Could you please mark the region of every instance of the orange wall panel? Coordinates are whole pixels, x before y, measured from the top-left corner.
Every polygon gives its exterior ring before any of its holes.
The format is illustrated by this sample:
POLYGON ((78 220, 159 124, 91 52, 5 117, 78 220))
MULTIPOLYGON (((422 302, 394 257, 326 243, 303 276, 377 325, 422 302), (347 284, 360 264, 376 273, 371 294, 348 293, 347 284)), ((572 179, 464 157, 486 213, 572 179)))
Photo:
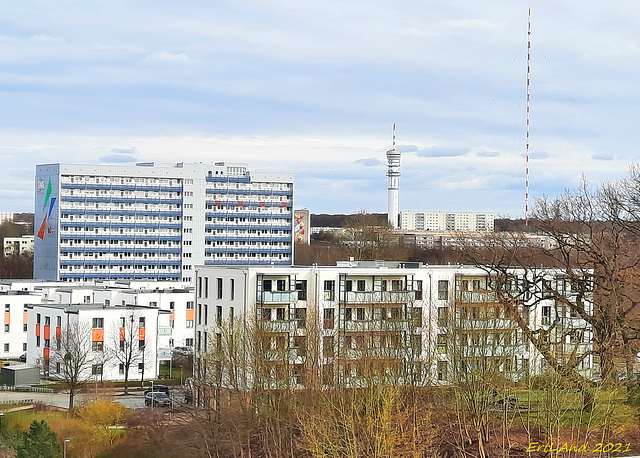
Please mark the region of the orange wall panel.
POLYGON ((96 329, 92 329, 92 341, 95 342, 103 342, 104 340, 104 329, 100 328, 94 328, 96 329))
POLYGON ((10 312, 5 312, 5 324, 9 324, 10 322, 10 312))
POLYGON ((50 327, 49 325, 45 325, 44 328, 44 339, 46 340, 50 339, 50 327))
POLYGON ((145 328, 143 327, 139 329, 139 340, 145 340, 145 333, 146 335, 145 328))
POLYGON ((190 309, 186 310, 186 319, 189 320, 194 320, 195 318, 195 310, 193 309, 190 309))

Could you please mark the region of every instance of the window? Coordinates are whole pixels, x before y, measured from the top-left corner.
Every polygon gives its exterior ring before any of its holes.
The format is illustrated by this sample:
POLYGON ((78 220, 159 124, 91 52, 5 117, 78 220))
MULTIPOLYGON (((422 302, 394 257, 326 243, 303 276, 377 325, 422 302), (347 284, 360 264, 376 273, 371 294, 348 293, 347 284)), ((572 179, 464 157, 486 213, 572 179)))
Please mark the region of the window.
POLYGON ((186 304, 186 309, 189 310, 193 310, 194 308, 194 301, 188 301, 186 304))
POLYGON ((104 328, 104 319, 102 318, 93 318, 92 322, 92 326, 94 329, 99 328, 104 328))
MULTIPOLYGON (((27 349, 27 343, 23 343, 23 351, 25 351, 26 353, 27 349)), ((59 348, 58 349, 59 351, 59 348)))
POLYGON ((5 313, 10 312, 10 304, 5 304, 5 313))
POLYGON ((185 346, 189 347, 193 347, 194 341, 194 339, 192 338, 186 338, 185 341, 185 346))
POLYGON ((119 373, 120 375, 124 375, 125 370, 124 372, 125 367, 123 363, 120 363, 119 366, 119 373))
POLYGON ((437 311, 438 317, 438 326, 442 327, 447 325, 448 317, 448 307, 438 307, 438 313, 437 311))
POLYGON ((422 327, 422 308, 420 307, 411 307, 413 308, 409 308, 410 318, 412 322, 414 327, 422 327))
POLYGON ((222 321, 223 311, 222 306, 216 306, 216 323, 219 327, 220 326, 222 325, 222 321))
POLYGON ((423 289, 423 284, 422 280, 416 280, 414 283, 415 295, 415 299, 418 300, 422 300, 423 296, 423 294, 422 287, 423 289))
POLYGON ((103 350, 103 342, 101 341, 93 341, 92 344, 92 351, 97 352, 102 352, 103 350))
POLYGON ((58 316, 56 320, 56 323, 57 327, 61 327, 61 320, 62 322, 61 316, 58 316))
POLYGON ((5 352, 9 352, 9 343, 5 343, 4 346, 4 350, 5 352))
POLYGON ((551 322, 551 307, 549 306, 543 306, 542 309, 542 325, 549 325, 551 322))
POLYGON ((358 307, 356 310, 356 319, 359 320, 364 320, 365 318, 365 309, 362 307, 358 307))
POLYGON ((235 300, 235 281, 234 279, 230 279, 230 300, 235 300))
POLYGON ((324 309, 324 315, 323 328, 326 329, 333 329, 334 327, 334 322, 335 310, 332 308, 328 309, 324 309))
POLYGON ((437 379, 441 381, 443 381, 447 379, 447 373, 448 369, 447 365, 447 361, 438 361, 437 364, 437 379))
POLYGON ((24 323, 23 326, 23 331, 26 332, 27 332, 27 323, 24 323))
POLYGON ((278 279, 280 280, 277 280, 277 291, 285 291, 286 289, 286 280, 282 279, 278 279))
POLYGON ((392 280, 391 283, 392 291, 401 291, 402 289, 402 280, 392 280))
POLYGON ((335 281, 333 280, 325 280, 324 283, 324 299, 329 301, 333 301, 335 298, 335 281))
POLYGON ((103 365, 101 364, 93 364, 92 367, 92 375, 102 375, 103 371, 103 365))
POLYGON ((6 332, 10 332, 10 324, 5 324, 4 327, 4 331, 6 332))
POLYGON ((334 337, 332 336, 324 336, 323 339, 323 356, 326 357, 333 357, 334 355, 334 337))
POLYGON ((222 299, 223 295, 223 279, 221 278, 217 278, 217 299, 222 299))
POLYGON ((348 291, 346 292, 353 291, 353 284, 352 280, 347 280, 345 283, 345 290, 348 291))
POLYGON ((263 290, 266 291, 272 291, 272 280, 263 280, 263 290))
POLYGON ((357 286, 357 291, 361 292, 365 291, 365 288, 366 284, 365 280, 357 280, 357 283, 356 288, 357 286))
POLYGON ((140 328, 144 328, 145 326, 146 318, 144 317, 140 317, 139 320, 139 326, 140 328))
POLYGON ((144 364, 142 363, 138 363, 138 372, 141 373, 144 371, 144 364))
POLYGON ((298 280, 300 281, 296 281, 296 290, 298 294, 298 300, 307 300, 307 281, 305 280, 298 280))
POLYGON ((285 308, 281 307, 276 309, 276 320, 281 321, 285 320, 285 308))
POLYGON ((139 340, 139 350, 143 350, 145 347, 145 340, 139 340))
POLYGON ((441 300, 447 300, 448 298, 448 280, 439 280, 438 283, 438 299, 441 300))
POLYGON ((352 308, 346 308, 345 311, 345 321, 351 321, 352 319, 352 308))
POLYGON ((194 326, 194 320, 187 320, 186 323, 186 328, 193 328, 194 326))
POLYGON ((420 355, 422 350, 422 336, 419 334, 412 334, 410 337, 410 343, 412 351, 415 357, 415 355, 420 355))

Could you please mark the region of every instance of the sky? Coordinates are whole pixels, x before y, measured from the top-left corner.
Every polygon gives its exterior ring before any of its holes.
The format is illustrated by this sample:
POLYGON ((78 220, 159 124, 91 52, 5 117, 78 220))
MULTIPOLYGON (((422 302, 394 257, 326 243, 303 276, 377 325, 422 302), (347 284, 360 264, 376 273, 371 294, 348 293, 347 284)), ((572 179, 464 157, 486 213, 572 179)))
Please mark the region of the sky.
POLYGON ((193 0, 186 2, 159 0, 45 0, 0 0, 0 165, 0 211, 33 212, 36 163, 247 162, 252 169, 295 173, 295 205, 316 213, 387 212, 386 151, 392 147, 392 123, 397 123, 397 149, 401 151, 400 209, 419 211, 475 211, 516 218, 524 216, 525 186, 527 14, 531 7, 531 71, 530 206, 541 196, 553 197, 578 186, 582 176, 592 185, 621 178, 638 157, 636 137, 640 96, 640 2, 580 0, 483 1, 471 0, 338 0, 193 0))

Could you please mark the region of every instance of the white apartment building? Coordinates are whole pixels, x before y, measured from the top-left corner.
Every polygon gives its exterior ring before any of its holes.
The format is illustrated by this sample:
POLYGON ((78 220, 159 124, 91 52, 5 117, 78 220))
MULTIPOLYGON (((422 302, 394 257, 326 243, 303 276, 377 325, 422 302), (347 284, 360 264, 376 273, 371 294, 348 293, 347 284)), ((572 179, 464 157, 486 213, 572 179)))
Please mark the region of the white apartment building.
MULTIPOLYGON (((266 386, 303 385, 308 355, 317 354, 324 384, 358 386, 363 376, 363 364, 394 383, 445 383, 451 371, 480 357, 472 352, 482 350, 482 357, 501 358, 495 369, 512 379, 543 372, 545 361, 523 334, 516 322, 505 315, 505 309, 492 291, 492 280, 483 269, 467 266, 426 266, 413 263, 372 262, 340 262, 334 267, 198 267, 196 290, 196 375, 204 384, 213 371, 207 366, 223 341, 223 324, 234 317, 253 325, 262 348, 267 369, 261 372, 266 386), (450 351, 454 342, 458 350, 455 355, 450 351), (312 345, 318 345, 317 352, 307 350, 312 345)), ((552 299, 528 295, 529 272, 513 268, 508 287, 523 297, 516 309, 534 329, 549 328, 553 323, 558 339, 554 344, 554 351, 570 353, 578 346, 591 346, 591 333, 585 321, 569 314, 552 299)), ((561 270, 544 270, 539 273, 546 285, 568 298, 569 288, 561 270)), ((593 370, 593 358, 588 354, 578 368, 588 374, 593 370)))
POLYGON ((293 257, 293 174, 251 171, 246 164, 217 163, 180 163, 169 165, 142 163, 134 166, 49 164, 36 167, 34 278, 79 282, 97 279, 154 280, 177 280, 193 282, 195 265, 291 265, 293 257))
POLYGON ((3 241, 3 256, 8 257, 21 255, 32 254, 33 253, 34 245, 34 235, 24 235, 20 237, 5 237, 3 241))
POLYGON ((159 331, 161 327, 161 317, 169 313, 154 307, 130 306, 114 306, 108 307, 98 304, 41 304, 28 306, 27 363, 40 366, 44 374, 53 379, 62 373, 61 352, 64 340, 63 334, 68 330, 86 334, 78 340, 86 345, 90 364, 86 366, 80 379, 88 380, 93 376, 96 381, 109 380, 125 380, 125 366, 110 353, 111 349, 125 344, 125 327, 134 326, 135 338, 130 340, 135 349, 135 357, 129 371, 129 380, 152 379, 157 378, 159 368, 158 361, 158 353, 159 331))
POLYGON ((41 296, 40 294, 24 291, 0 291, 0 304, 4 311, 3 328, 0 334, 0 358, 5 359, 14 359, 19 357, 27 351, 27 309, 26 304, 40 302, 41 296))
MULTIPOLYGON (((147 328, 154 350, 153 354, 144 355, 151 360, 145 362, 145 378, 154 376, 162 363, 169 365, 175 347, 192 348, 194 344, 195 322, 194 288, 187 282, 117 281, 100 281, 90 284, 74 285, 67 282, 46 282, 34 280, 1 280, 0 285, 0 299, 5 309, 4 328, 0 335, 0 358, 17 358, 27 352, 27 363, 41 365, 44 373, 46 357, 44 343, 37 345, 34 313, 41 313, 40 324, 44 325, 42 316, 49 316, 49 326, 53 326, 51 316, 64 316, 60 310, 67 310, 66 314, 77 312, 84 322, 93 319, 92 313, 106 313, 112 318, 114 306, 120 311, 128 307, 153 310, 157 315, 153 329, 147 328), (50 307, 58 312, 38 312, 34 312, 34 307, 50 307)), ((101 374, 101 379, 107 380, 121 375, 112 368, 101 374)), ((42 328, 41 338, 44 339, 44 328, 42 328)), ((53 331, 49 328, 49 337, 53 331)))
POLYGON ((426 212, 400 211, 400 230, 411 231, 447 231, 470 232, 485 232, 494 230, 494 215, 487 213, 465 212, 426 212))

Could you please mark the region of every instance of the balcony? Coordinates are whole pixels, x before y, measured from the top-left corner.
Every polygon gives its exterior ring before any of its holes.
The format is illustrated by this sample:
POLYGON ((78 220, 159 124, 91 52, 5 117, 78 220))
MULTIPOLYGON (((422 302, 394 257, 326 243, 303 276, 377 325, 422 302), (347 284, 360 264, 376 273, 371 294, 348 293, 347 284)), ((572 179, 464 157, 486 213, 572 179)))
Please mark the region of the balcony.
POLYGON ((416 292, 414 291, 346 291, 346 302, 352 304, 377 303, 386 303, 403 304, 411 302, 415 300, 416 292))
POLYGON ((168 336, 172 335, 172 331, 174 330, 170 327, 158 327, 158 336, 168 336))
POLYGON ((292 319, 294 320, 275 320, 271 321, 267 320, 258 322, 260 327, 263 331, 270 332, 278 332, 282 333, 287 332, 294 332, 298 327, 298 320, 292 319))
POLYGON ((456 291, 455 296, 457 301, 465 303, 489 303, 496 302, 496 296, 495 292, 489 291, 456 291))
POLYGON ((411 322, 408 320, 352 320, 348 321, 344 321, 344 330, 347 331, 359 332, 368 331, 408 331, 411 327, 411 322))
POLYGON ((298 291, 264 291, 260 293, 258 300, 263 303, 290 303, 298 301, 298 291))

